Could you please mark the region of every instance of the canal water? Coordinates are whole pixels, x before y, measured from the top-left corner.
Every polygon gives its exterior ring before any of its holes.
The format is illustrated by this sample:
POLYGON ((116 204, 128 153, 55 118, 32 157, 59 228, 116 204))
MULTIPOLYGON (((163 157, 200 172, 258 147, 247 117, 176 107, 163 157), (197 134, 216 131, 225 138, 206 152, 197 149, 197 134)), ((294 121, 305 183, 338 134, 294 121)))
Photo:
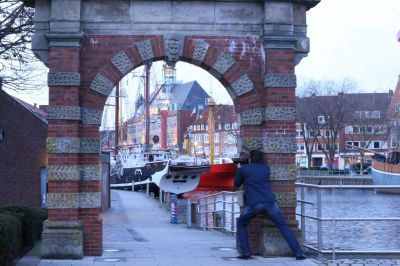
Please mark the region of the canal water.
MULTIPOLYGON (((384 251, 391 251, 395 250, 400 251, 400 221, 322 221, 322 243, 323 249, 331 249, 335 245, 336 250, 346 250, 369 251, 377 250, 384 251)), ((322 218, 389 218, 400 218, 400 194, 393 194, 375 193, 375 190, 340 189, 335 188, 335 196, 332 195, 332 189, 326 189, 322 190, 322 218)), ((314 247, 318 247, 317 221, 307 218, 305 228, 305 243, 314 247)), ((305 200, 313 203, 312 205, 306 204, 306 215, 317 216, 317 189, 311 188, 305 188, 305 200)), ((299 203, 296 212, 300 214, 300 205, 299 203)), ((298 188, 298 199, 300 199, 300 188, 298 188)), ((298 220, 300 226, 300 217, 296 216, 298 220)))

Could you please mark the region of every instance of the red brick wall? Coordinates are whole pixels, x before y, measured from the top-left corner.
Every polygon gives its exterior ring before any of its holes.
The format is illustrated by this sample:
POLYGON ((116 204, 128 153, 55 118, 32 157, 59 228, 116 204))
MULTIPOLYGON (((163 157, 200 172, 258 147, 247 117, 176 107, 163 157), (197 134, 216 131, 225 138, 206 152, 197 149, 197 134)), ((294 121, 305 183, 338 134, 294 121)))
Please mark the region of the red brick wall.
POLYGON ((5 132, 5 139, 0 144, 0 205, 11 204, 21 204, 38 207, 41 207, 41 185, 40 168, 47 165, 46 143, 47 131, 47 124, 41 120, 24 107, 22 106, 4 92, 0 90, 0 126, 5 132))

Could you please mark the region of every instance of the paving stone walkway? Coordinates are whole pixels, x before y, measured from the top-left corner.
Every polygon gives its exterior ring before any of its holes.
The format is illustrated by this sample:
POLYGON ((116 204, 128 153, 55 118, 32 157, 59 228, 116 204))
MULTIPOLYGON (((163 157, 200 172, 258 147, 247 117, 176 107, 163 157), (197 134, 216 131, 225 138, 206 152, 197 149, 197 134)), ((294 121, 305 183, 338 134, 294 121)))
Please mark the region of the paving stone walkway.
POLYGON ((188 228, 183 224, 171 224, 169 213, 162 207, 158 201, 148 197, 144 193, 125 191, 113 190, 111 196, 111 208, 103 213, 103 243, 104 249, 101 257, 85 257, 81 260, 41 260, 38 256, 40 247, 36 247, 26 256, 20 260, 17 266, 68 266, 72 265, 117 266, 195 266, 256 265, 297 265, 301 266, 324 265, 355 265, 400 265, 399 260, 332 260, 321 261, 311 258, 301 261, 297 261, 292 257, 281 257, 265 258, 257 256, 253 259, 244 261, 236 259, 235 240, 234 236, 215 231, 206 231, 193 228, 188 228))

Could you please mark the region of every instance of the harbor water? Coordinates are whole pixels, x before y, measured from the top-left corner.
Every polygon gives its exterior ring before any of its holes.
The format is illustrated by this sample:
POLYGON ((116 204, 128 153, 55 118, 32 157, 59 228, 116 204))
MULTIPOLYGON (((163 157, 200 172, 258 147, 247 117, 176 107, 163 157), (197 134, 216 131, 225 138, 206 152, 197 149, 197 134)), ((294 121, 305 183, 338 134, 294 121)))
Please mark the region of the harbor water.
MULTIPOLYGON (((345 250, 363 251, 367 252, 372 250, 385 252, 396 251, 400 252, 400 221, 392 221, 388 220, 380 221, 340 221, 336 220, 340 218, 400 218, 400 194, 392 194, 376 193, 375 190, 345 189, 336 188, 334 195, 331 189, 325 189, 321 190, 321 210, 322 218, 336 218, 335 221, 322 221, 322 245, 323 249, 345 250)), ((306 217, 305 226, 305 243, 314 247, 318 247, 318 225, 317 221, 306 217)), ((317 189, 313 188, 305 188, 305 201, 313 203, 311 204, 305 204, 305 215, 317 217, 317 189)), ((300 188, 297 188, 297 196, 300 200, 300 188)), ((298 203, 296 213, 300 213, 300 203, 298 203)), ((296 216, 300 224, 300 217, 296 216)))

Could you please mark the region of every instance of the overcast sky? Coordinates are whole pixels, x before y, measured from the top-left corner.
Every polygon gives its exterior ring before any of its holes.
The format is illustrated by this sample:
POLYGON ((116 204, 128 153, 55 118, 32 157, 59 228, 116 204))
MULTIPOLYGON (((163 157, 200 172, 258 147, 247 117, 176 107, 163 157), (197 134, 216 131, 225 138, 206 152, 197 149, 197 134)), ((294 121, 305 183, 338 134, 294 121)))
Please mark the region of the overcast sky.
POLYGON ((395 88, 400 70, 400 44, 396 40, 397 33, 400 29, 400 0, 322 0, 317 6, 309 11, 307 16, 308 34, 311 44, 310 54, 296 67, 297 77, 300 82, 305 79, 328 79, 341 80, 345 78, 353 79, 357 83, 359 90, 371 92, 385 92, 389 89, 395 88))
MULTIPOLYGON (((311 44, 311 50, 308 57, 304 58, 296 68, 296 73, 299 83, 308 79, 322 80, 326 79, 341 80, 348 78, 353 79, 357 84, 359 90, 371 92, 385 92, 389 89, 394 89, 400 72, 400 43, 396 42, 396 35, 400 28, 400 0, 323 0, 318 5, 307 13, 308 34, 311 44)), ((177 79, 185 81, 197 80, 219 102, 225 103, 230 101, 230 97, 220 83, 204 71, 194 66, 183 63, 177 63, 177 79)), ((48 96, 43 94, 39 96, 16 95, 31 103, 48 104, 48 96)))

